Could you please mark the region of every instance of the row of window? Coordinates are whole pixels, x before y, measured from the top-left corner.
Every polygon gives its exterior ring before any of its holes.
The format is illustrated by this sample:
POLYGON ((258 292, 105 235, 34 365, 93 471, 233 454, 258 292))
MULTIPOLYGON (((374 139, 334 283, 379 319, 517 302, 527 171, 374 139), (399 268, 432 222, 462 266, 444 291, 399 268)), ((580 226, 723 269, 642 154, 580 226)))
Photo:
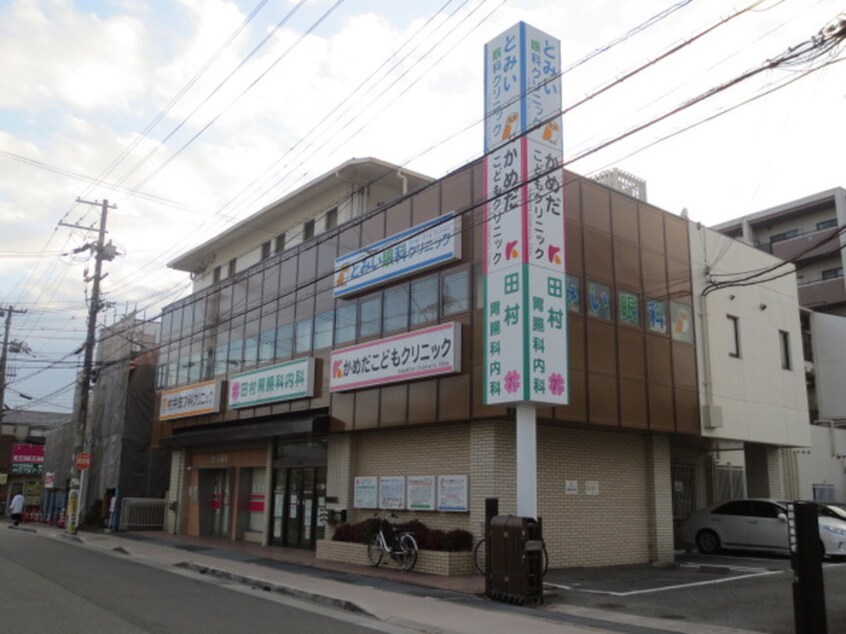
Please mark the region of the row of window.
MULTIPOLYGON (((727 319, 729 323, 730 333, 729 346, 729 356, 736 358, 741 358, 740 318, 734 315, 728 314, 727 319)), ((790 335, 788 331, 779 330, 778 335, 780 350, 781 365, 784 370, 792 370, 792 360, 790 346, 790 335)))

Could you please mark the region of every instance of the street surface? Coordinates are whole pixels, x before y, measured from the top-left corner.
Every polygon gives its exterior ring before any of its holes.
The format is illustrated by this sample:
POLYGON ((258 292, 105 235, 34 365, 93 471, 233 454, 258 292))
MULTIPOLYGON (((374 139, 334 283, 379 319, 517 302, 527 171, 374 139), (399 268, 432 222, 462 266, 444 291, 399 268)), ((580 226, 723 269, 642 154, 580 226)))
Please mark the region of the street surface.
POLYGON ((166 569, 135 562, 118 553, 110 554, 56 539, 46 539, 31 532, 0 527, 0 632, 60 632, 64 634, 90 634, 94 632, 113 634, 169 633, 192 634, 281 631, 316 634, 335 631, 356 634, 377 632, 406 633, 407 629, 389 625, 350 612, 338 611, 240 585, 188 573, 176 574, 173 566, 166 569))

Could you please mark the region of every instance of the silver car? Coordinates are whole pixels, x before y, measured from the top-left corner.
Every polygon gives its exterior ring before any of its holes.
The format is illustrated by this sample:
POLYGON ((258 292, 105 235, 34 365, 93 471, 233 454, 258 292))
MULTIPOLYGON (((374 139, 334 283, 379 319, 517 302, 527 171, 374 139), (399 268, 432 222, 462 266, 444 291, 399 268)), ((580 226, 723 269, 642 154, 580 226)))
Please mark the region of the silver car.
MULTIPOLYGON (((770 499, 752 498, 734 500, 717 504, 693 513, 682 525, 682 543, 687 547, 696 546, 701 553, 711 554, 723 549, 761 551, 789 553, 786 502, 770 499)), ((818 504, 818 517, 821 547, 825 554, 831 556, 846 557, 846 512, 834 505, 818 504)))

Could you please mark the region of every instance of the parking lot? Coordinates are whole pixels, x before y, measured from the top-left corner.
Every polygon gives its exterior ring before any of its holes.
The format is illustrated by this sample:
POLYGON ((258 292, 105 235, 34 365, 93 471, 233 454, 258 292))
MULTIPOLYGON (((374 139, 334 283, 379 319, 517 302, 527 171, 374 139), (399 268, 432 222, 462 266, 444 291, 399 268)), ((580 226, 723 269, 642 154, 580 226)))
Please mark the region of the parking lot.
MULTIPOLYGON (((593 610, 642 617, 644 626, 656 627, 656 623, 664 624, 669 631, 693 631, 694 624, 726 627, 776 634, 791 634, 795 633, 792 594, 793 574, 788 557, 746 554, 718 555, 679 554, 674 567, 657 568, 646 565, 550 570, 545 580, 552 591, 546 600, 545 609, 574 614, 591 615, 593 610)), ((846 563, 826 561, 823 566, 829 634, 846 634, 846 563)))

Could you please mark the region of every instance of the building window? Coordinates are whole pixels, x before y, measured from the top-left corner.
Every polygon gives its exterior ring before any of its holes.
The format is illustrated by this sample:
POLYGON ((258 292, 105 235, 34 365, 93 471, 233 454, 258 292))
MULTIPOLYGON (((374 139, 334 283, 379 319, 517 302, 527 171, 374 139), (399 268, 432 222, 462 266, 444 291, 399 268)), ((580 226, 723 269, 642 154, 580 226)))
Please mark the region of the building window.
POLYGON ((228 263, 228 268, 227 275, 228 277, 232 277, 235 275, 236 271, 236 258, 232 258, 228 263))
POLYGON ((434 275, 412 281, 411 286, 411 321, 412 325, 417 325, 436 321, 438 317, 438 305, 439 301, 438 286, 438 275, 434 275))
POLYGON ((334 312, 330 310, 316 315, 314 319, 314 350, 332 347, 333 340, 334 312))
POLYGON ((357 305, 353 300, 352 302, 337 306, 335 313, 335 345, 341 345, 354 341, 356 335, 357 317, 357 305))
POLYGON ((730 330, 729 335, 730 346, 729 355, 732 357, 739 358, 741 353, 740 342, 739 319, 738 317, 731 315, 727 315, 730 330))
POLYGON ((326 213, 325 222, 325 227, 327 231, 333 229, 337 227, 338 219, 338 208, 333 208, 326 213))
POLYGON ((838 222, 836 218, 835 218, 819 222, 816 224, 817 230, 821 230, 838 227, 838 222))
POLYGON ((221 278, 221 268, 220 266, 216 266, 213 270, 213 276, 212 282, 215 283, 219 282, 221 278))
POLYGON ((409 288, 407 284, 402 284, 389 289, 384 292, 383 315, 383 320, 382 329, 385 333, 393 331, 398 331, 407 329, 409 321, 409 288))
POLYGON ((275 351, 275 360, 282 360, 288 359, 292 356, 293 348, 292 342, 293 340, 293 324, 289 323, 285 323, 278 326, 276 330, 275 351))
POLYGON ((779 336, 781 355, 781 360, 782 368, 786 370, 790 370, 792 366, 791 361, 789 332, 785 331, 779 330, 779 336))
POLYGON ((267 241, 261 245, 261 259, 264 260, 270 257, 271 253, 271 242, 267 241))
POLYGON ((774 234, 770 236, 770 245, 781 241, 785 241, 799 236, 800 234, 799 229, 793 229, 779 234, 774 234))
POLYGON ((313 320, 312 316, 296 322, 295 331, 295 353, 298 354, 310 352, 312 348, 313 320))
POLYGON ((469 273, 467 269, 457 271, 445 274, 443 278, 442 315, 447 316, 467 311, 469 308, 469 292, 468 288, 469 278, 469 273))
POLYGON ((314 233, 315 223, 314 219, 310 219, 305 222, 303 228, 303 240, 307 240, 314 237, 314 233))
POLYGON ((275 252, 278 253, 284 251, 286 242, 286 234, 283 232, 276 237, 275 242, 275 252))
POLYGON ((380 292, 375 294, 361 299, 359 306, 359 336, 362 338, 381 335, 382 307, 382 300, 380 292))
POLYGON ((836 268, 828 269, 822 271, 822 279, 825 280, 835 279, 843 276, 843 267, 838 267, 836 268))

